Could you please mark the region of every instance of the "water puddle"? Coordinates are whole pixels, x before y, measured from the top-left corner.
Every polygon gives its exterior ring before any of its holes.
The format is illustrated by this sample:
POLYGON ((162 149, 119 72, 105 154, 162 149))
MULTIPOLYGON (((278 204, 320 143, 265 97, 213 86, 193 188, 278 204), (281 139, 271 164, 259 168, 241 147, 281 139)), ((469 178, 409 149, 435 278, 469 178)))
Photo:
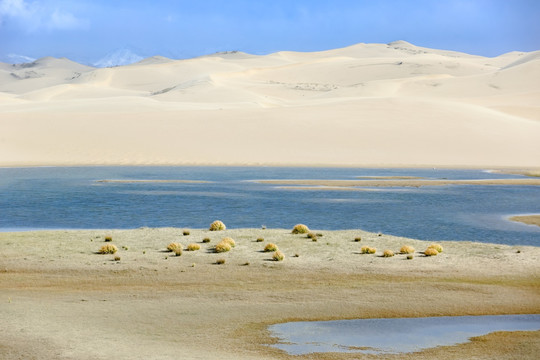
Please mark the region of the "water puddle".
POLYGON ((317 352, 359 352, 367 354, 385 354, 408 353, 439 346, 453 345, 466 342, 472 337, 484 335, 496 331, 527 331, 540 330, 540 315, 498 315, 496 316, 472 316, 378 319, 364 319, 314 322, 295 322, 272 325, 269 329, 272 335, 279 339, 278 343, 272 346, 285 351, 291 355, 300 355, 317 352))

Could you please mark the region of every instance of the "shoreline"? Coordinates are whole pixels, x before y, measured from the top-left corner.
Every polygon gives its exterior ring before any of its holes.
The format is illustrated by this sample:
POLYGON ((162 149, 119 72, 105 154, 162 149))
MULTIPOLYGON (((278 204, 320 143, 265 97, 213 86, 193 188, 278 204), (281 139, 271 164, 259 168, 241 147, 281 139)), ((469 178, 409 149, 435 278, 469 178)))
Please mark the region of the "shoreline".
MULTIPOLYGON (((0 233, 0 246, 4 249, 0 262, 1 317, 3 321, 5 337, 0 346, 18 356, 42 359, 61 356, 68 359, 103 359, 114 348, 118 359, 149 358, 173 359, 177 358, 264 359, 329 359, 374 358, 357 354, 313 354, 296 358, 265 345, 273 342, 266 325, 297 320, 307 321, 363 318, 517 314, 540 314, 539 294, 540 247, 449 241, 441 241, 444 251, 437 256, 427 257, 421 253, 432 242, 367 232, 359 229, 334 231, 312 230, 323 234, 315 242, 303 235, 292 235, 290 229, 229 229, 220 233, 194 228, 184 237, 182 228, 141 228, 129 230, 57 230, 14 233, 0 233), (188 243, 200 243, 200 251, 185 251, 179 257, 165 251, 168 243, 180 242, 185 249, 188 243), (227 253, 217 254, 210 249, 223 237, 233 237, 237 246, 227 253), (390 258, 381 257, 386 247, 397 253, 403 244, 416 248, 412 261, 398 254, 390 258), (111 236, 119 251, 114 255, 100 255, 95 253, 104 243, 105 236, 111 236), (285 255, 285 261, 272 261, 272 254, 261 251, 270 242, 275 243, 285 255), (365 245, 377 247, 376 255, 360 255, 360 248, 365 245), (225 258, 225 265, 215 265, 218 258, 225 258), (28 347, 38 340, 40 347, 28 347), (211 243, 201 242, 207 236, 211 243)), ((479 341, 443 348, 434 348, 418 353, 389 357, 413 359, 437 358, 450 359, 471 357, 487 345, 491 346, 487 357, 503 357, 518 351, 535 354, 540 343, 540 331, 529 333, 499 333, 486 335, 479 341)))
POLYGON ((540 214, 531 214, 527 215, 513 215, 507 218, 511 221, 522 223, 528 225, 532 225, 539 226, 540 228, 540 214))
POLYGON ((181 162, 175 163, 142 163, 138 162, 128 163, 117 163, 87 164, 76 162, 72 163, 48 164, 47 163, 31 164, 24 163, 16 164, 4 164, 0 163, 0 169, 52 168, 72 168, 115 167, 216 167, 233 168, 254 167, 299 168, 317 168, 380 169, 412 169, 473 170, 482 170, 488 172, 492 172, 505 174, 520 175, 531 177, 537 177, 537 175, 526 175, 530 173, 535 174, 540 171, 540 167, 529 167, 525 170, 522 165, 514 167, 510 166, 478 165, 468 165, 428 164, 347 164, 321 163, 297 163, 292 164, 288 163, 202 163, 181 162))

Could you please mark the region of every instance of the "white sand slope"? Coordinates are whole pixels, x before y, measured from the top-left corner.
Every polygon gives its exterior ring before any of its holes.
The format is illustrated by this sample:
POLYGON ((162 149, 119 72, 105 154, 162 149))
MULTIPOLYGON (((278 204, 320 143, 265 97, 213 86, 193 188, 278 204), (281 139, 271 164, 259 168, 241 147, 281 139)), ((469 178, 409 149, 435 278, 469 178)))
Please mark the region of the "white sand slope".
POLYGON ((491 58, 418 47, 402 41, 387 44, 360 44, 340 49, 310 53, 282 52, 261 56, 235 52, 220 53, 187 60, 174 60, 156 56, 128 66, 98 69, 78 64, 66 59, 43 58, 28 64, 0 64, 0 165, 185 164, 244 164, 396 166, 501 166, 540 167, 540 51, 528 53, 514 52, 491 58))

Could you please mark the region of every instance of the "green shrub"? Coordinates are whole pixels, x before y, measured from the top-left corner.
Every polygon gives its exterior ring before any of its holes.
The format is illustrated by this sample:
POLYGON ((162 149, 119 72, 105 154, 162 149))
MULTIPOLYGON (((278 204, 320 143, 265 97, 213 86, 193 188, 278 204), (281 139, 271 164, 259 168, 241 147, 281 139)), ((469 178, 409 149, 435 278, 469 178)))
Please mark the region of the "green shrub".
POLYGON ((184 230, 183 233, 184 236, 186 236, 190 235, 190 231, 188 230, 184 230))
POLYGON ((256 242, 264 242, 264 238, 260 237, 256 239, 256 242))
POLYGON ((362 240, 360 236, 357 237, 353 240, 356 242, 360 242, 362 240))
POLYGON ((211 241, 210 238, 207 237, 203 239, 202 242, 205 243, 209 243, 211 241))
POLYGON ((105 236, 105 237, 104 241, 107 242, 111 242, 112 240, 112 236, 105 236))

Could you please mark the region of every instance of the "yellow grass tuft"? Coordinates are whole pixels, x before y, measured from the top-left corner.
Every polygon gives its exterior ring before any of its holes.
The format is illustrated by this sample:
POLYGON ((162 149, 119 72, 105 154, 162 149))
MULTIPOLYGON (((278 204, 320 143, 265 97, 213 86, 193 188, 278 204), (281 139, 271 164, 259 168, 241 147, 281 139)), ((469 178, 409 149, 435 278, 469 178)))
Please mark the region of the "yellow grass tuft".
POLYGON ((216 260, 215 264, 220 265, 225 264, 226 260, 222 258, 221 258, 217 260, 216 260))
POLYGON ((188 230, 183 230, 183 235, 186 236, 190 235, 190 231, 188 230))
POLYGON ((181 256, 183 251, 182 252, 182 247, 178 247, 174 249, 173 252, 174 252, 176 256, 181 256))
POLYGON ((262 237, 260 237, 256 239, 256 242, 264 242, 264 238, 262 237))
POLYGON ((362 246, 361 251, 362 254, 375 254, 376 252, 376 248, 368 247, 370 246, 362 246))
POLYGON ((232 247, 230 248, 234 248, 236 245, 235 241, 231 238, 230 237, 227 237, 223 238, 221 242, 229 243, 228 244, 232 247))
POLYGON ((315 239, 317 238, 317 234, 313 233, 314 232, 310 232, 307 234, 307 238, 311 239, 315 239))
POLYGON ((188 245, 187 248, 188 251, 195 251, 200 250, 200 245, 195 243, 192 243, 188 245))
POLYGON ((306 225, 302 224, 298 224, 296 225, 295 225, 292 231, 292 234, 304 234, 310 232, 309 228, 306 225))
POLYGON ((428 247, 424 252, 425 255, 428 256, 435 256, 439 254, 439 253, 436 248, 428 247))
POLYGON ((111 242, 112 240, 112 236, 105 236, 105 237, 104 241, 107 242, 111 242))
POLYGON ((264 252, 267 252, 278 251, 278 249, 277 245, 276 245, 272 243, 268 243, 265 247, 264 250, 264 252))
POLYGON ((360 236, 357 237, 353 240, 356 242, 360 242, 362 240, 360 236))
POLYGON ((226 226, 225 225, 222 221, 218 220, 216 220, 210 224, 209 229, 211 231, 219 231, 226 230, 226 226))
POLYGON ((112 244, 105 244, 99 249, 98 253, 101 254, 113 254, 117 252, 118 250, 116 246, 112 244))
POLYGON ((415 249, 413 247, 406 245, 405 245, 401 247, 400 252, 402 254, 411 254, 415 252, 415 249))
POLYGON ((427 248, 432 248, 436 250, 437 250, 438 253, 441 253, 443 251, 443 247, 439 244, 435 243, 433 244, 432 244, 427 248))
POLYGON ((273 260, 276 261, 282 261, 284 259, 284 255, 281 251, 277 250, 278 251, 275 251, 272 257, 273 260))
POLYGON ((227 252, 231 250, 231 246, 229 243, 221 241, 221 242, 216 245, 214 249, 217 253, 227 252))
POLYGON ((392 250, 388 249, 384 250, 384 251, 382 256, 385 257, 392 257, 394 256, 394 252, 392 250))
POLYGON ((175 250, 179 248, 180 248, 181 250, 182 246, 180 243, 172 242, 167 246, 167 250, 170 252, 174 252, 175 250))
POLYGON ((208 243, 212 240, 211 239, 207 237, 203 239, 202 242, 204 243, 208 243))

